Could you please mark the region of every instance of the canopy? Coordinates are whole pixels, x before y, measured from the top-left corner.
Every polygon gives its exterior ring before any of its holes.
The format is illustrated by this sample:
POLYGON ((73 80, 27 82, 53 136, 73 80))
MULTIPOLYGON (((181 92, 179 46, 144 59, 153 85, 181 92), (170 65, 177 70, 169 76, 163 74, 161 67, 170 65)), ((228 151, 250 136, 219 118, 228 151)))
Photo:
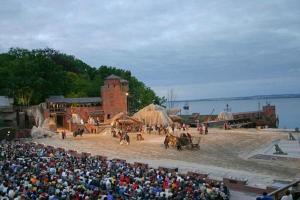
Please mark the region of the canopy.
POLYGON ((112 125, 114 125, 117 119, 124 118, 122 117, 128 116, 124 114, 126 113, 123 112, 121 112, 117 114, 109 120, 109 123, 112 125))
POLYGON ((150 104, 139 111, 132 116, 136 119, 137 119, 147 125, 158 125, 167 126, 173 123, 172 121, 167 114, 166 109, 158 105, 150 104))
POLYGON ((135 124, 137 125, 142 124, 142 122, 129 116, 122 112, 121 112, 117 114, 110 120, 110 124, 113 126, 119 124, 127 124, 127 125, 131 124, 135 124))
POLYGON ((224 112, 226 111, 222 112, 218 115, 218 120, 233 120, 233 114, 230 112, 224 112))

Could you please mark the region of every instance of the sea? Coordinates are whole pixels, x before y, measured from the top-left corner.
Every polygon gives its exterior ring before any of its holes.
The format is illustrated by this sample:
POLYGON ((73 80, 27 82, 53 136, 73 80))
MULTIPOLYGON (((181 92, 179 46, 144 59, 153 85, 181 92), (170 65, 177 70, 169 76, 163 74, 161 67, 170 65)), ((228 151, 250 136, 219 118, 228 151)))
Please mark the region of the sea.
POLYGON ((232 99, 220 100, 204 100, 182 101, 177 101, 173 102, 173 107, 180 108, 181 110, 181 114, 186 114, 199 113, 204 115, 209 114, 217 115, 221 112, 227 109, 227 105, 228 103, 228 108, 232 113, 239 112, 256 111, 260 109, 267 104, 276 105, 276 112, 279 119, 279 128, 287 129, 291 129, 300 128, 300 98, 275 98, 273 99, 258 99, 236 100, 232 99), (186 105, 190 106, 188 110, 184 110, 183 107, 186 105))

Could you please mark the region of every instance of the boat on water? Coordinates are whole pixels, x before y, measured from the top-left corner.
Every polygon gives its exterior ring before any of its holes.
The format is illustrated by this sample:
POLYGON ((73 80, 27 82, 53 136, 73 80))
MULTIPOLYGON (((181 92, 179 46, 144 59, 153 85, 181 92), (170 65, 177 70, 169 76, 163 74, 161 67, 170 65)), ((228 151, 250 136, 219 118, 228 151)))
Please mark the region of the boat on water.
POLYGON ((184 110, 189 110, 189 105, 187 101, 183 107, 184 110))
POLYGON ((209 124, 210 127, 222 127, 226 121, 228 123, 232 126, 230 127, 245 128, 262 127, 277 128, 279 123, 278 117, 276 113, 276 109, 275 105, 266 104, 262 108, 255 111, 237 112, 231 112, 231 108, 227 105, 223 112, 218 115, 213 115, 214 108, 211 113, 207 115, 200 115, 200 113, 194 113, 191 115, 180 115, 185 123, 192 126, 196 126, 197 122, 209 124))

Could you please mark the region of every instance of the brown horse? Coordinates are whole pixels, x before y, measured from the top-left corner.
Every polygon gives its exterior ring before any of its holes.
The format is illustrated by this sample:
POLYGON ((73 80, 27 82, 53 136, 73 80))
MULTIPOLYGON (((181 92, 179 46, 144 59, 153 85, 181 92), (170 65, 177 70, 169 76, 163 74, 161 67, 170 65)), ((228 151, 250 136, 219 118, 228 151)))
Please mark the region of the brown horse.
POLYGON ((176 147, 178 144, 179 138, 173 135, 169 134, 167 135, 166 136, 164 142, 164 143, 166 150, 169 146, 170 144, 172 147, 176 147))
POLYGON ((185 146, 193 145, 192 141, 192 137, 191 134, 187 133, 181 133, 179 138, 171 134, 169 134, 165 137, 164 144, 166 149, 171 145, 172 147, 176 147, 178 151, 179 150, 182 150, 182 147, 185 146))
POLYGON ((121 137, 120 138, 120 143, 121 145, 125 143, 125 144, 129 145, 130 143, 130 138, 128 134, 127 133, 123 133, 121 137))
POLYGON ((82 129, 78 128, 77 130, 73 132, 73 137, 76 137, 78 135, 82 136, 84 132, 84 129, 82 129))

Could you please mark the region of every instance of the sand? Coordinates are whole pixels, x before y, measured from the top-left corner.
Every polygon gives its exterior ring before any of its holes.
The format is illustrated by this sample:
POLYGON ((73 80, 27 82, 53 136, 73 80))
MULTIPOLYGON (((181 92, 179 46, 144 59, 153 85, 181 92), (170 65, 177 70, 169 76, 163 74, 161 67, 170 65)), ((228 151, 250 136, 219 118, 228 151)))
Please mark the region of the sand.
MULTIPOLYGON (((79 136, 75 138, 69 133, 66 140, 62 140, 59 134, 50 138, 34 139, 35 142, 42 143, 53 146, 76 150, 79 152, 89 152, 95 155, 103 155, 112 158, 116 158, 125 159, 129 162, 137 161, 147 163, 155 167, 161 166, 170 167, 178 167, 181 172, 194 171, 204 173, 208 173, 210 177, 221 180, 224 177, 230 177, 242 179, 247 179, 249 184, 262 187, 272 184, 272 181, 276 179, 283 180, 292 180, 297 177, 300 177, 300 159, 290 160, 269 160, 255 159, 251 158, 255 153, 269 146, 272 142, 279 139, 284 140, 288 139, 288 134, 280 131, 261 131, 254 129, 223 130, 219 129, 209 129, 209 134, 201 137, 200 150, 188 150, 178 151, 172 148, 166 150, 163 145, 164 136, 152 134, 144 134, 145 141, 137 141, 134 133, 130 134, 131 138, 131 145, 120 145, 118 139, 114 138, 109 134, 86 134, 81 137, 79 136)), ((193 134, 197 134, 196 129, 190 129, 189 132, 193 134)))

